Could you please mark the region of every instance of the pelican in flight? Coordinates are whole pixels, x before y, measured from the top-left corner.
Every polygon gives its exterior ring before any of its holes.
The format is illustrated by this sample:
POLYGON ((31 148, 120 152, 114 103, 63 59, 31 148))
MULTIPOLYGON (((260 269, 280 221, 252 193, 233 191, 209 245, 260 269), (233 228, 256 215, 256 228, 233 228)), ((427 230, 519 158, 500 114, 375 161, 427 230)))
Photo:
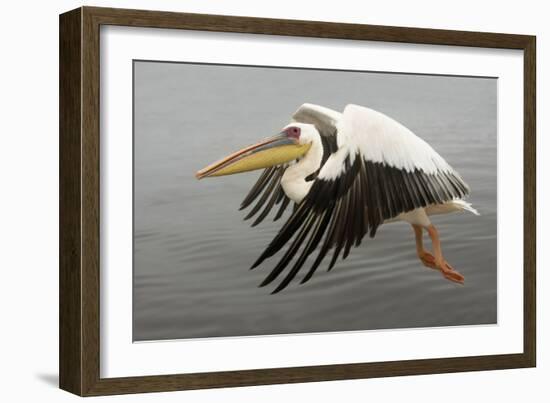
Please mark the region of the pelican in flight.
POLYGON ((285 224, 252 266, 256 267, 288 245, 280 260, 259 286, 265 286, 282 277, 273 293, 279 292, 291 282, 305 265, 306 259, 314 253, 315 258, 301 279, 303 284, 312 277, 327 254, 332 253, 328 269, 332 269, 340 255, 345 259, 353 246, 358 247, 367 233, 372 239, 382 224, 403 220, 411 225, 415 236, 417 255, 423 265, 438 270, 448 280, 463 284, 465 278, 444 259, 437 229, 429 220, 431 215, 463 211, 479 214, 465 199, 470 189, 457 172, 427 143, 401 124, 380 112, 353 104, 347 105, 342 113, 318 105, 303 104, 293 115, 290 123, 278 134, 247 147, 209 165, 195 174, 198 179, 234 174, 254 170, 265 169, 241 204, 243 210, 258 200, 245 219, 256 217, 253 226, 259 224, 275 206, 279 206, 273 220, 279 219, 290 203, 294 202, 294 209, 285 224), (423 231, 430 236, 433 254, 423 247, 423 231))

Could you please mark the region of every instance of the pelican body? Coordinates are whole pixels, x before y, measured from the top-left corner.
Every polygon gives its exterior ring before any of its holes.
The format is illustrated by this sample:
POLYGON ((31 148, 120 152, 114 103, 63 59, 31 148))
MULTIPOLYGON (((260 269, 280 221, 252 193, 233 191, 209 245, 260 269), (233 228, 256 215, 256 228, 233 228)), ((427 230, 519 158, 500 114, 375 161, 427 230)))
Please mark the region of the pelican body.
POLYGON ((347 105, 342 113, 318 105, 303 104, 293 115, 290 123, 283 128, 280 133, 234 153, 197 172, 197 179, 227 175, 260 169, 264 170, 241 204, 243 210, 258 200, 245 219, 256 217, 253 227, 263 221, 275 205, 279 206, 273 220, 278 220, 292 201, 294 208, 289 218, 251 268, 256 267, 288 245, 280 260, 260 285, 264 286, 273 282, 291 265, 272 293, 277 293, 286 287, 303 268, 308 257, 316 252, 316 257, 301 280, 303 284, 311 278, 328 253, 333 251, 327 270, 333 269, 340 255, 345 259, 352 248, 359 246, 365 235, 374 238, 379 227, 385 223, 403 221, 410 224, 415 235, 417 256, 424 265, 440 271, 447 280, 463 284, 465 278, 444 260, 438 232, 430 220, 431 215, 462 211, 477 212, 464 198, 469 194, 469 188, 462 178, 431 146, 400 123, 375 110, 353 104, 347 105), (424 230, 432 241, 433 254, 425 249, 423 243, 424 230))

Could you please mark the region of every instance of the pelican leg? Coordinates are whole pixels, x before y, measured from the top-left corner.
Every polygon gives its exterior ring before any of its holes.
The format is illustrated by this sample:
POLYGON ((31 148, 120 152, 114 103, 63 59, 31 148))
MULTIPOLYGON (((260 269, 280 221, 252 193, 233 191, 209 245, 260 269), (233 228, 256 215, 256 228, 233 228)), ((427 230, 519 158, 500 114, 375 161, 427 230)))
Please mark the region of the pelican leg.
POLYGON ((427 231, 431 239, 435 260, 435 267, 440 270, 445 278, 451 281, 456 282, 462 284, 464 283, 464 277, 451 266, 447 263, 443 256, 438 232, 434 226, 430 224, 427 228, 427 231))
POLYGON ((413 229, 415 234, 416 246, 417 255, 420 260, 423 264, 425 266, 433 269, 437 269, 434 256, 424 249, 423 242, 423 227, 420 225, 412 224, 413 229))

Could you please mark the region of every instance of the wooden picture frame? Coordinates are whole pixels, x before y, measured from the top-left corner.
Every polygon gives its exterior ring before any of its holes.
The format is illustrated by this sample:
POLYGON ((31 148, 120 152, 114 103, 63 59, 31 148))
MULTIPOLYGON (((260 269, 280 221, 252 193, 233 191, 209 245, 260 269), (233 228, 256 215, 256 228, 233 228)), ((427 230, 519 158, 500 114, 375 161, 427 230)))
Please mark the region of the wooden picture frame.
POLYGON ((60 388, 82 396, 101 395, 319 381, 531 367, 536 363, 535 259, 536 253, 536 163, 535 159, 536 67, 536 42, 534 36, 366 25, 210 15, 87 7, 82 7, 60 15, 60 303, 60 388), (524 50, 524 260, 523 353, 497 355, 283 368, 116 378, 100 378, 99 251, 100 240, 99 225, 100 214, 99 131, 99 75, 100 29, 101 25, 112 25, 226 32, 361 40, 524 50))

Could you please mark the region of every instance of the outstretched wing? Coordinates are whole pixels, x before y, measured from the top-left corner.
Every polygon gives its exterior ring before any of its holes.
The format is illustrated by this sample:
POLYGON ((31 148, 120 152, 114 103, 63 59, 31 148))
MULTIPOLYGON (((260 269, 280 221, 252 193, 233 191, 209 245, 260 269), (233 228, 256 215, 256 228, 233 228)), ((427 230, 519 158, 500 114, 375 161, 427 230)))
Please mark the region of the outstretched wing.
POLYGON ((348 105, 338 126, 337 140, 340 146, 338 151, 329 157, 312 186, 311 190, 252 267, 256 267, 266 259, 272 256, 289 243, 288 248, 278 263, 260 286, 268 285, 280 275, 296 256, 294 263, 273 293, 283 290, 296 276, 309 256, 320 246, 317 256, 300 283, 304 283, 311 278, 329 251, 334 250, 329 266, 329 270, 333 267, 340 254, 346 259, 352 246, 358 246, 366 234, 374 238, 377 228, 385 221, 406 212, 433 204, 438 204, 466 196, 469 191, 467 185, 445 160, 425 142, 399 123, 376 111, 354 105, 348 105))
MULTIPOLYGON (((265 169, 247 195, 241 204, 240 210, 247 208, 257 199, 257 202, 244 219, 247 220, 257 215, 256 219, 252 222, 253 227, 261 223, 275 206, 279 205, 274 221, 278 220, 291 202, 284 192, 281 186, 280 181, 284 172, 288 165, 282 165, 265 169)), ((321 135, 324 151, 321 168, 332 153, 336 152, 337 148, 336 141, 336 123, 343 116, 339 112, 317 105, 305 103, 292 115, 292 120, 296 122, 314 124, 321 135)), ((319 173, 319 169, 305 179, 309 181, 315 179, 319 173)))

